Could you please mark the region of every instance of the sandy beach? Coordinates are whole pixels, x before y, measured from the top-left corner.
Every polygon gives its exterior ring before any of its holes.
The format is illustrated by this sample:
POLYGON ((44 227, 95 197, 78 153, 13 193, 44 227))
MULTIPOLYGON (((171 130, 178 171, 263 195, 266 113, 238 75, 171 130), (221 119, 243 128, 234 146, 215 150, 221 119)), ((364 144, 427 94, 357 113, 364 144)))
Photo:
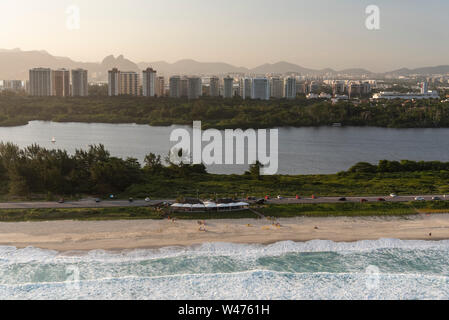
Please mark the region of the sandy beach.
POLYGON ((319 218, 302 218, 281 219, 277 221, 280 225, 273 225, 273 221, 248 219, 240 220, 206 220, 206 231, 199 231, 199 221, 182 221, 178 220, 174 222, 168 220, 158 221, 153 220, 109 221, 84 222, 78 221, 27 222, 19 223, 0 223, 0 245, 22 248, 30 246, 38 248, 55 250, 63 252, 77 250, 83 251, 100 249, 109 250, 117 250, 174 246, 187 246, 210 242, 223 242, 251 244, 255 243, 266 244, 289 240, 295 241, 324 240, 330 240, 338 242, 349 242, 361 240, 374 240, 382 238, 393 238, 405 240, 436 240, 449 239, 449 214, 436 214, 404 217, 359 217, 355 218, 341 217, 319 218))

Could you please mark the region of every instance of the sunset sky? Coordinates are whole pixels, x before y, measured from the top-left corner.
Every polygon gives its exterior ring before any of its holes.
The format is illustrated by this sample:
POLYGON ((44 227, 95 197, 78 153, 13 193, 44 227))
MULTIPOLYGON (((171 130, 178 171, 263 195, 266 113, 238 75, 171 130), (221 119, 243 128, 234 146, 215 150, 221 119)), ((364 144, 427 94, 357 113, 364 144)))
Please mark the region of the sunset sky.
POLYGON ((362 67, 381 72, 402 67, 416 67, 449 64, 449 0, 429 0, 425 1, 409 0, 307 0, 226 0, 157 0, 0 0, 0 49, 20 48, 24 50, 45 50, 54 55, 66 56, 79 61, 99 61, 109 54, 122 54, 136 62, 149 62, 162 60, 172 62, 187 58, 205 62, 227 62, 238 66, 253 67, 263 63, 286 61, 312 68, 332 67, 338 69, 353 67, 362 67), (381 30, 371 31, 365 27, 365 8, 372 4, 380 6, 381 30), (66 26, 67 16, 66 9, 73 4, 80 8, 80 30, 69 30, 66 26))

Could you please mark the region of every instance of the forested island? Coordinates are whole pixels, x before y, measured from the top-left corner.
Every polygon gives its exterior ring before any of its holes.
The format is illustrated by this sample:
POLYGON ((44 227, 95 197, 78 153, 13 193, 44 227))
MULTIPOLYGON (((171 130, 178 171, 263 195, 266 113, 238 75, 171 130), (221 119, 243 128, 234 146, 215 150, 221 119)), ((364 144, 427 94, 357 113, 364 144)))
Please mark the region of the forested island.
POLYGON ((371 126, 395 128, 428 128, 449 127, 449 103, 432 100, 412 101, 389 101, 371 102, 367 99, 359 101, 355 104, 351 101, 342 101, 336 104, 323 100, 307 100, 304 96, 290 101, 285 99, 264 101, 254 100, 211 98, 206 97, 196 100, 161 98, 92 96, 81 98, 36 97, 8 94, 1 94, 0 99, 0 126, 15 126, 24 125, 33 120, 64 122, 103 123, 133 123, 157 126, 182 125, 191 125, 194 120, 202 121, 204 127, 221 129, 230 128, 263 128, 284 127, 329 126, 338 123, 344 126, 371 126))

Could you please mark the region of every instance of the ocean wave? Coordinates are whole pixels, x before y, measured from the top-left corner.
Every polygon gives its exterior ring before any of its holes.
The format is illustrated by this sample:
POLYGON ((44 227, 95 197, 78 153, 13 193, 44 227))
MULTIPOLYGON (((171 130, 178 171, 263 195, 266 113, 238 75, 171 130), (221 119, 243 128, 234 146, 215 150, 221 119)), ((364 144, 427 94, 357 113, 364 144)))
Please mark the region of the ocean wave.
POLYGON ((381 274, 375 287, 370 284, 370 275, 358 273, 294 273, 259 270, 221 274, 185 274, 173 276, 109 278, 74 282, 40 283, 33 283, 18 285, 0 285, 0 299, 157 299, 210 299, 214 300, 253 299, 304 299, 309 300, 326 299, 449 299, 449 289, 446 277, 424 275, 416 274, 381 274))
POLYGON ((284 241, 268 245, 250 244, 216 243, 206 243, 199 245, 187 247, 168 247, 157 249, 147 249, 127 250, 116 252, 101 250, 95 250, 87 252, 80 252, 60 253, 55 251, 29 247, 22 249, 9 246, 0 246, 0 264, 38 262, 44 261, 49 262, 71 263, 84 261, 89 262, 97 261, 98 262, 145 261, 149 260, 187 256, 192 257, 209 256, 222 256, 244 258, 274 257, 292 253, 307 253, 330 252, 340 253, 369 252, 384 249, 396 249, 420 251, 425 250, 432 250, 449 251, 449 240, 433 241, 388 239, 381 239, 377 240, 366 240, 354 242, 336 242, 325 240, 316 240, 305 242, 284 241))

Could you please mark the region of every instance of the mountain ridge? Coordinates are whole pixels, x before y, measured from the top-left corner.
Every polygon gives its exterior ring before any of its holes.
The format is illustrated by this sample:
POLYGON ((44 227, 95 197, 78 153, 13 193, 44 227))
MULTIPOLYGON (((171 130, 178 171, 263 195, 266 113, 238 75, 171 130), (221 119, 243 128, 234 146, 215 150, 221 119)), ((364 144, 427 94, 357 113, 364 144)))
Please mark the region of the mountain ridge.
POLYGON ((54 56, 44 50, 23 51, 17 48, 12 49, 0 49, 0 79, 5 80, 19 79, 23 80, 28 78, 29 69, 36 67, 63 68, 83 68, 89 70, 90 80, 107 81, 107 71, 115 67, 121 70, 138 72, 150 66, 166 77, 177 74, 220 75, 241 73, 254 75, 296 73, 314 75, 326 75, 349 74, 354 76, 369 75, 405 75, 418 74, 422 75, 437 74, 449 74, 449 65, 445 65, 415 68, 416 69, 403 68, 383 73, 375 73, 363 68, 350 68, 338 71, 331 68, 315 69, 308 68, 292 63, 284 61, 273 63, 266 63, 253 68, 240 67, 224 62, 201 62, 191 59, 182 59, 173 63, 169 63, 165 61, 143 62, 135 63, 121 54, 116 57, 108 54, 101 62, 79 62, 67 57, 54 56))

